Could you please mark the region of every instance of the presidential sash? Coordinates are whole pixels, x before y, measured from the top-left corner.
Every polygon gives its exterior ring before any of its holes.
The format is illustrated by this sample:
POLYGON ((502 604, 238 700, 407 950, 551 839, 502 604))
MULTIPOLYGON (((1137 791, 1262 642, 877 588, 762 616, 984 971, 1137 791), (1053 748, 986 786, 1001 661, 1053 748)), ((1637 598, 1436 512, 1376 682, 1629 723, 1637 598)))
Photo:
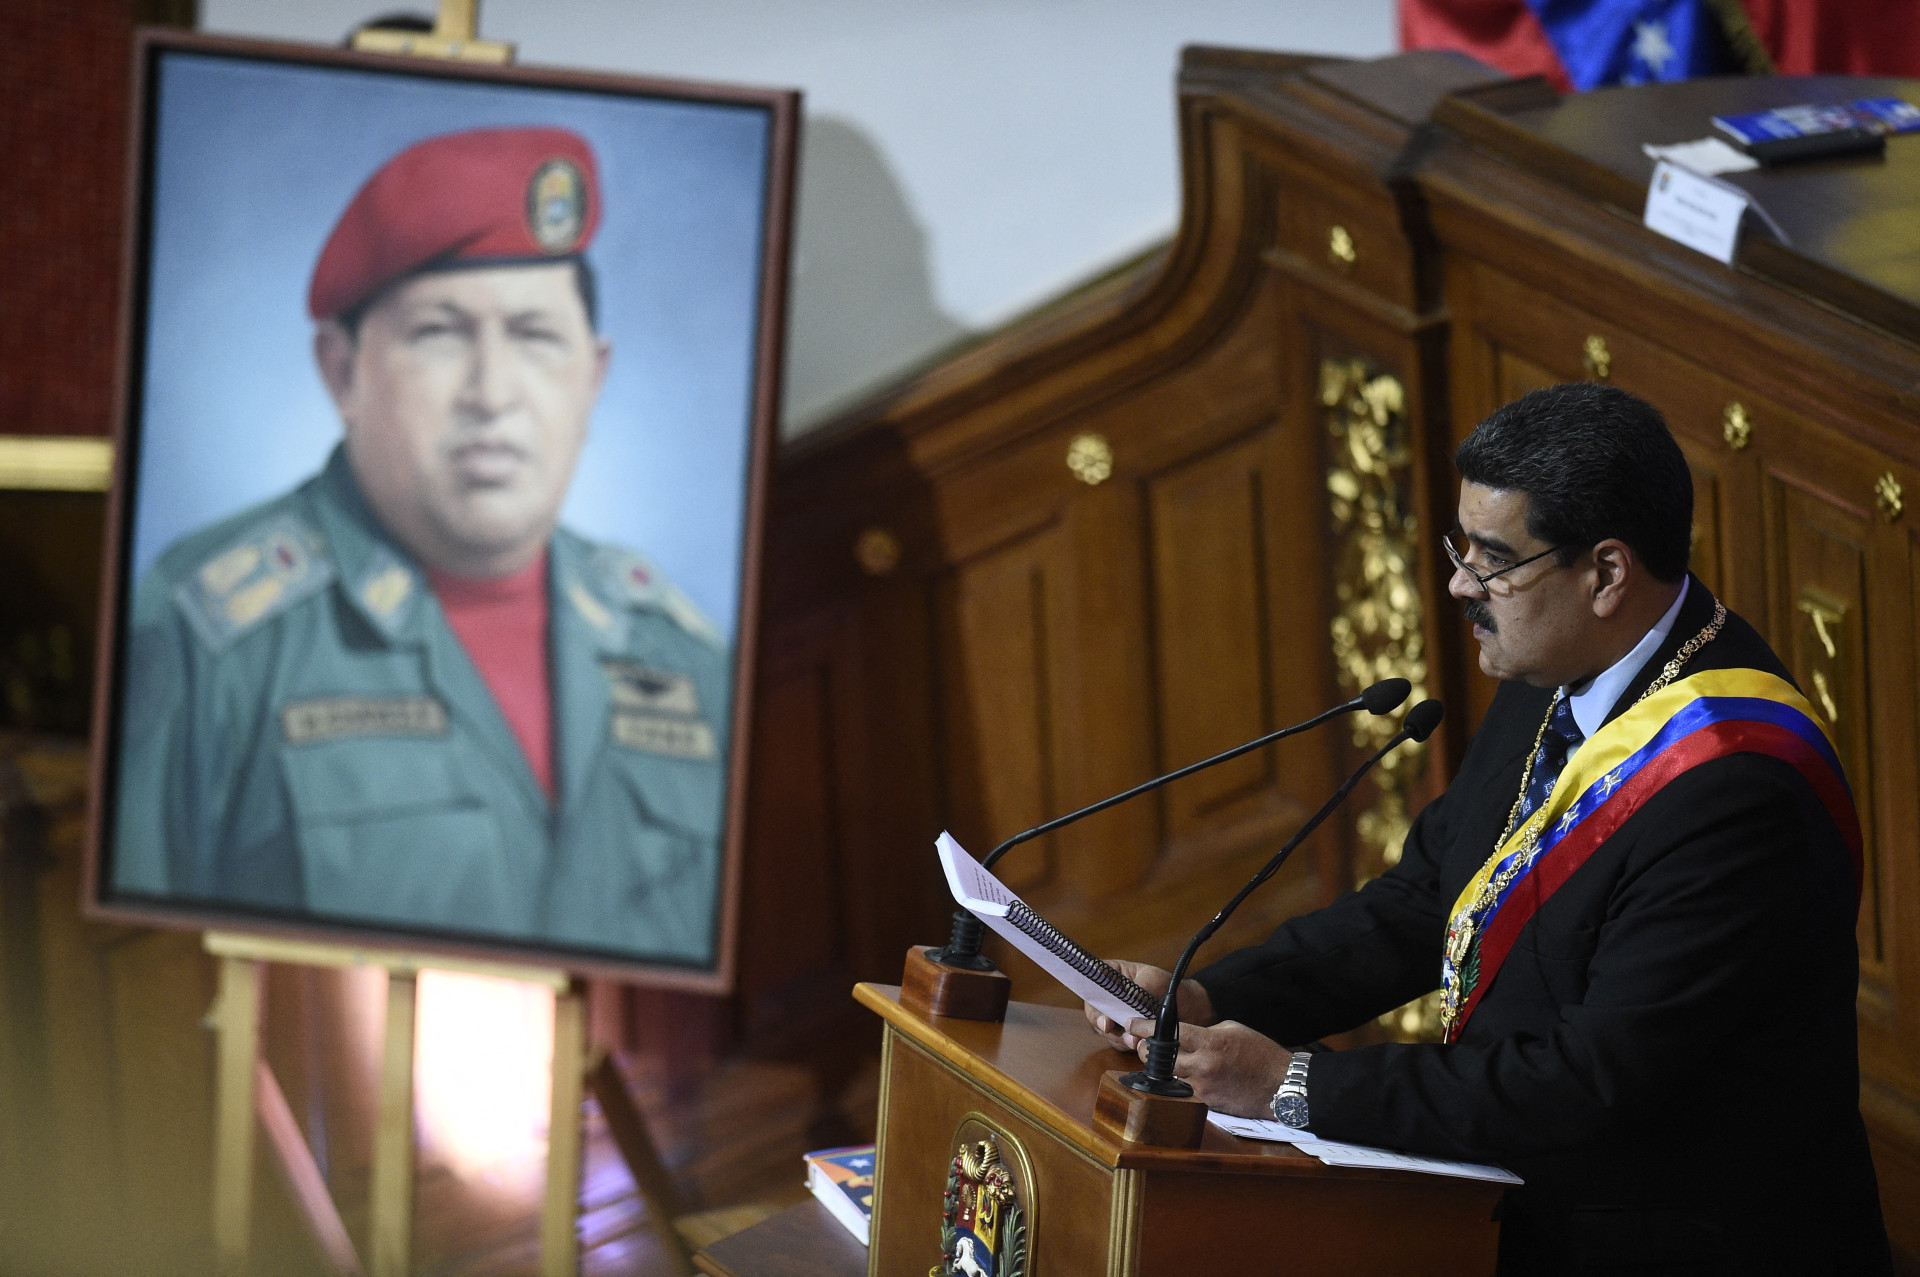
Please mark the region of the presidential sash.
POLYGON ((1806 778, 1851 850, 1857 890, 1862 866, 1861 834, 1853 800, 1831 738, 1809 704, 1790 684, 1772 674, 1750 669, 1704 670, 1657 690, 1599 729, 1568 759, 1547 800, 1501 843, 1456 899, 1450 916, 1442 965, 1442 1022, 1446 1041, 1455 1041, 1522 930, 1548 897, 1663 786, 1693 766, 1734 753, 1761 753, 1790 763, 1806 778))

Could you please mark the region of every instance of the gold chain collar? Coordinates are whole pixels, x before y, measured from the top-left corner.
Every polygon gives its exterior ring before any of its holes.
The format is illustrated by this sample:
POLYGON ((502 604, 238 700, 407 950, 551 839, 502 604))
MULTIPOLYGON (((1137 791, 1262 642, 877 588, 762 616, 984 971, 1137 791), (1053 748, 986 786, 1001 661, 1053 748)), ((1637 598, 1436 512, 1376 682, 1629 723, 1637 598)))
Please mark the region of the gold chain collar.
MULTIPOLYGON (((1687 641, 1663 667, 1661 671, 1636 700, 1636 704, 1666 687, 1677 677, 1686 662, 1717 636, 1724 624, 1727 614, 1724 604, 1716 598, 1713 616, 1705 627, 1687 641)), ((1546 729, 1559 702, 1566 694, 1563 687, 1556 690, 1529 750, 1518 792, 1502 831, 1493 846, 1496 855, 1511 837, 1527 792, 1546 729)))

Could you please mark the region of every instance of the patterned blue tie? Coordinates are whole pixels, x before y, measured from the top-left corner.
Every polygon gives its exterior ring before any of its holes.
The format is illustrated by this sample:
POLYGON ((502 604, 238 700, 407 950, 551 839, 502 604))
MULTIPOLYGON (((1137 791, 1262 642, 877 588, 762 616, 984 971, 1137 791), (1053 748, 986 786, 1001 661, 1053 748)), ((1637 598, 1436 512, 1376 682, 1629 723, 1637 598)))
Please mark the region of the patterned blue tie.
POLYGON ((1556 702, 1535 754, 1532 772, 1516 826, 1522 823, 1546 801, 1569 756, 1577 749, 1584 736, 1572 714, 1570 697, 1561 695, 1556 702))

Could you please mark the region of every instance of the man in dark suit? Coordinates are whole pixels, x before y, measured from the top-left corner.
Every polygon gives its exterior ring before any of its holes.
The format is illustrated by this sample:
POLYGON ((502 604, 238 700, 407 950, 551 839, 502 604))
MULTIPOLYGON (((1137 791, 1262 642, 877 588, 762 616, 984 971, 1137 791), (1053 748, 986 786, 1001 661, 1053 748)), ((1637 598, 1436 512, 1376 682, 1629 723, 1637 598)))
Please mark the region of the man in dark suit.
MULTIPOLYGON (((1507 1165, 1527 1181, 1502 1203, 1501 1273, 1877 1273, 1891 1270, 1858 1098, 1856 1033, 1858 826, 1830 741, 1765 641, 1687 572, 1693 493, 1685 460, 1655 408, 1615 388, 1583 383, 1539 390, 1491 415, 1459 449, 1459 526, 1446 543, 1483 671, 1503 682, 1449 789, 1415 819, 1399 863, 1378 879, 1206 968, 1182 987, 1179 1072, 1213 1108, 1301 1125, 1323 1138, 1507 1165), (1445 997, 1447 1042, 1288 1050, 1352 1028, 1439 987, 1445 997)), ((1093 1024, 1121 1049, 1144 1051, 1149 1021, 1118 1027, 1090 1009, 1093 1024)), ((1121 967, 1153 993, 1166 990, 1167 972, 1129 962, 1121 967)))

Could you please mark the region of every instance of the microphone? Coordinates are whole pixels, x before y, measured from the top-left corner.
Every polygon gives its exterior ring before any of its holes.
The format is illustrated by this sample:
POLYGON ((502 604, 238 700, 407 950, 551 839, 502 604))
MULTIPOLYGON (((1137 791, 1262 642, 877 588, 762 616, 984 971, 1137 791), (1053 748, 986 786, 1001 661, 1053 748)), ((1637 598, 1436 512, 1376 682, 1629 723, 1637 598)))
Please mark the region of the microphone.
POLYGON ((1213 936, 1245 899, 1279 869, 1293 851, 1345 800, 1369 770, 1387 754, 1406 741, 1425 742, 1440 722, 1444 711, 1440 700, 1428 699, 1407 712, 1399 732, 1352 773, 1329 800, 1280 849, 1191 941, 1179 958, 1160 1007, 1153 1036, 1149 1041, 1146 1069, 1121 1076, 1120 1082, 1134 1091, 1186 1099, 1193 1094, 1191 1085, 1174 1077, 1173 1070, 1179 1049, 1177 1000, 1179 988, 1198 949, 1213 936))
MULTIPOLYGON (((1411 682, 1401 677, 1377 682, 1352 699, 1299 724, 1283 728, 1017 834, 992 849, 980 863, 988 870, 1011 848, 1181 778, 1321 724, 1333 718, 1363 709, 1374 715, 1386 714, 1403 703, 1411 691, 1411 682)), ((978 971, 994 971, 994 963, 979 951, 986 927, 965 909, 955 911, 948 943, 942 948, 928 951, 928 958, 949 967, 978 971)))

